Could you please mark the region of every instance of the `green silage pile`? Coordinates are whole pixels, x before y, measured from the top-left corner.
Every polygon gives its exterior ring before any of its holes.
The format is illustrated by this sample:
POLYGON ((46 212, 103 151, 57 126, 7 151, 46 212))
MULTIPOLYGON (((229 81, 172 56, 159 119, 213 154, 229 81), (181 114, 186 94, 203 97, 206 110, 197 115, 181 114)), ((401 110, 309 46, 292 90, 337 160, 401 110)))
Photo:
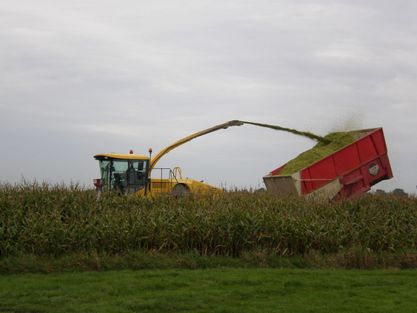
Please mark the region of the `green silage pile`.
POLYGON ((356 140, 358 136, 358 133, 348 132, 335 132, 327 134, 324 138, 329 141, 328 143, 324 142, 319 142, 311 149, 302 153, 295 158, 288 162, 284 168, 279 175, 290 175, 316 162, 325 157, 326 157, 345 146, 350 144, 356 140))

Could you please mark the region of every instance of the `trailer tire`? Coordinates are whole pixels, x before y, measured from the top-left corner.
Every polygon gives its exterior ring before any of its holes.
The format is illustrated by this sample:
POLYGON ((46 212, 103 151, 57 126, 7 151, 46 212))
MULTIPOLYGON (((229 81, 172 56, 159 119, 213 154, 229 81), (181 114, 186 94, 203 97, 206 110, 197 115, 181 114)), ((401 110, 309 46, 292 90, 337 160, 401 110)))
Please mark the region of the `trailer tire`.
POLYGON ((174 186, 171 193, 172 195, 173 196, 177 198, 180 197, 184 197, 190 195, 190 189, 186 184, 182 184, 182 183, 174 186))

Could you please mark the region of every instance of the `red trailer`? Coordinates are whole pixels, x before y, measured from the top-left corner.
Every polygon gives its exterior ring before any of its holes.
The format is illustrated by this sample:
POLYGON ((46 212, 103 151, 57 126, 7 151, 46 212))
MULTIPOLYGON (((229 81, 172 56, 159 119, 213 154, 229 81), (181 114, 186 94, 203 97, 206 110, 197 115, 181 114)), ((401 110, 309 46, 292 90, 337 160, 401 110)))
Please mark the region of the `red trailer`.
POLYGON ((325 197, 330 199, 339 198, 349 198, 369 191, 372 186, 381 181, 392 178, 393 176, 387 152, 387 148, 382 128, 358 130, 352 132, 357 139, 352 143, 291 175, 280 175, 280 172, 285 168, 286 164, 274 170, 263 178, 268 191, 278 195, 283 195, 294 194, 311 197, 325 197))

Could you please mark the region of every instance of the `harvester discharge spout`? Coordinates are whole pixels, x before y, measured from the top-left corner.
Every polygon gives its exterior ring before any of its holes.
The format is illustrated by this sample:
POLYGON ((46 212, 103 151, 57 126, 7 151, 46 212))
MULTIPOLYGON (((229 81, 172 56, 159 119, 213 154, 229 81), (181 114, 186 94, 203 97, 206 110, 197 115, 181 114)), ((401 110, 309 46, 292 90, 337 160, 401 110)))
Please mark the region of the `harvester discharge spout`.
POLYGON ((232 120, 225 123, 217 125, 212 127, 192 134, 177 141, 163 149, 155 155, 152 159, 150 163, 150 167, 149 174, 150 175, 152 170, 155 166, 158 161, 165 155, 171 151, 179 146, 184 144, 194 139, 213 132, 222 129, 226 129, 230 127, 237 126, 241 126, 245 123, 244 122, 237 120, 232 120))
POLYGON ((247 121, 236 120, 232 120, 225 123, 217 125, 207 129, 194 133, 175 142, 167 147, 163 149, 155 155, 152 159, 150 163, 150 167, 149 174, 150 175, 152 170, 155 166, 158 161, 165 155, 174 149, 194 139, 222 129, 226 129, 230 127, 238 126, 242 126, 245 124, 268 128, 276 130, 289 132, 298 135, 302 136, 325 143, 329 143, 329 140, 323 137, 314 134, 309 132, 301 131, 276 125, 265 124, 247 121))

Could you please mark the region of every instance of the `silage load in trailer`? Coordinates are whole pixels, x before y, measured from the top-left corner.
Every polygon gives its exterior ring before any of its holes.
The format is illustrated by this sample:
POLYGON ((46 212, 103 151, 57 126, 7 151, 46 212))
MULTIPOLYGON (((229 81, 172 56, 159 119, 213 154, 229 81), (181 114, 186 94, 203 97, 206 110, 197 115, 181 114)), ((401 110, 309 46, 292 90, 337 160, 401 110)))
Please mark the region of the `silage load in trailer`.
POLYGON ((274 194, 281 195, 293 194, 312 197, 341 198, 348 198, 369 191, 371 186, 385 179, 389 179, 393 177, 388 157, 386 144, 382 128, 375 128, 355 131, 331 133, 325 136, 329 143, 320 142, 311 149, 304 152, 292 160, 263 177, 268 191, 274 194))

